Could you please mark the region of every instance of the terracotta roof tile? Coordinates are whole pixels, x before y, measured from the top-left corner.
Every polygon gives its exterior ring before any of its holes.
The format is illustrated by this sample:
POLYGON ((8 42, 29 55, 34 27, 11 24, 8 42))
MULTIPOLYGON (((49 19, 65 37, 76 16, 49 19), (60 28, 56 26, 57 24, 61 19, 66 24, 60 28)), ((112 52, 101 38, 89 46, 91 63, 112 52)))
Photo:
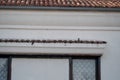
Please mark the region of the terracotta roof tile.
POLYGON ((29 6, 40 7, 91 7, 96 8, 94 7, 101 8, 120 8, 120 0, 0 0, 0 6, 25 6, 23 7, 27 6, 31 7, 29 6))

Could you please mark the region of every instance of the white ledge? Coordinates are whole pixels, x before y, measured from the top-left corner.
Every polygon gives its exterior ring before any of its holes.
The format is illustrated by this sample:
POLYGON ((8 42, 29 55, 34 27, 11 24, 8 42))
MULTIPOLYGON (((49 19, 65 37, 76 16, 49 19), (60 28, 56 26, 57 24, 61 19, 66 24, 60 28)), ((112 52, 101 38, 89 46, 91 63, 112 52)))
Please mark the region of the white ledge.
POLYGON ((66 43, 67 44, 63 43, 35 43, 32 45, 29 43, 0 43, 0 53, 5 53, 9 54, 10 53, 17 54, 15 53, 24 54, 32 54, 30 53, 35 54, 44 54, 42 53, 47 54, 45 53, 50 54, 59 54, 57 53, 62 54, 85 54, 94 55, 92 54, 97 55, 102 54, 104 53, 104 49, 106 45, 104 44, 88 44, 82 43, 78 44, 74 43, 70 44, 66 43))

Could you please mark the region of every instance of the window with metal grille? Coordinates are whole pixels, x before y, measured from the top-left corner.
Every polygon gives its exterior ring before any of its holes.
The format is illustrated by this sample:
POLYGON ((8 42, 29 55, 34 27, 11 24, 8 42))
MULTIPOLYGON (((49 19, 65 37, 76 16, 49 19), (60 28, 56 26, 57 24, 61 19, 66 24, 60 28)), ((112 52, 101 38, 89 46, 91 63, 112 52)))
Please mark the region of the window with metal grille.
POLYGON ((95 76, 95 60, 83 59, 73 59, 73 80, 95 80, 96 79, 95 76))
POLYGON ((33 80, 100 80, 100 66, 99 57, 94 57, 96 56, 91 57, 87 56, 88 57, 84 56, 64 56, 66 55, 60 56, 62 55, 48 56, 46 58, 46 54, 45 56, 30 56, 30 55, 25 57, 24 55, 22 56, 8 56, 8 58, 0 58, 0 80, 33 80))
POLYGON ((0 58, 0 80, 7 80, 8 68, 8 63, 6 58, 0 58))

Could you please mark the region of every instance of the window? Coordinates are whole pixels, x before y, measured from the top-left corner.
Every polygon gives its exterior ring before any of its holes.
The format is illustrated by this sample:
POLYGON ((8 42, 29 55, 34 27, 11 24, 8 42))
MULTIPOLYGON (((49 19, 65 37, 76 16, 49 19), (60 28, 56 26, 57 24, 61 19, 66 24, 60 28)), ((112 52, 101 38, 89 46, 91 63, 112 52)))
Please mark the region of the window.
POLYGON ((45 56, 47 55, 42 56, 40 55, 36 56, 28 55, 30 56, 26 56, 22 55, 24 56, 8 56, 8 58, 0 58, 0 80, 100 80, 100 75, 99 70, 100 72, 100 67, 99 63, 100 63, 99 57, 91 56, 92 57, 86 56, 76 56, 56 55, 58 56, 54 55, 45 56))
POLYGON ((12 80, 69 80, 69 63, 68 59, 35 59, 29 58, 31 59, 19 58, 20 59, 16 58, 14 59, 12 59, 12 80))
POLYGON ((7 71, 8 67, 7 63, 8 65, 7 60, 6 58, 0 58, 0 80, 7 80, 7 75, 8 71, 7 73, 8 69, 7 71))
POLYGON ((76 80, 95 80, 95 60, 83 59, 73 59, 73 79, 76 80))

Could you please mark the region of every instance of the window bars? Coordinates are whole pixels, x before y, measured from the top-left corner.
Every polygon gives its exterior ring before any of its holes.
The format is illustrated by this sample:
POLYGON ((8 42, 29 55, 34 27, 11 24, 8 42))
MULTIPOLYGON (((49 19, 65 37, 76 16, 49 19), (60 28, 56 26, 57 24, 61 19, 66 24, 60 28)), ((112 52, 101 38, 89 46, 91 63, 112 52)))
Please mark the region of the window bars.
POLYGON ((8 63, 7 65, 8 61, 7 63, 8 60, 5 58, 0 58, 0 80, 7 80, 8 67, 8 63))

